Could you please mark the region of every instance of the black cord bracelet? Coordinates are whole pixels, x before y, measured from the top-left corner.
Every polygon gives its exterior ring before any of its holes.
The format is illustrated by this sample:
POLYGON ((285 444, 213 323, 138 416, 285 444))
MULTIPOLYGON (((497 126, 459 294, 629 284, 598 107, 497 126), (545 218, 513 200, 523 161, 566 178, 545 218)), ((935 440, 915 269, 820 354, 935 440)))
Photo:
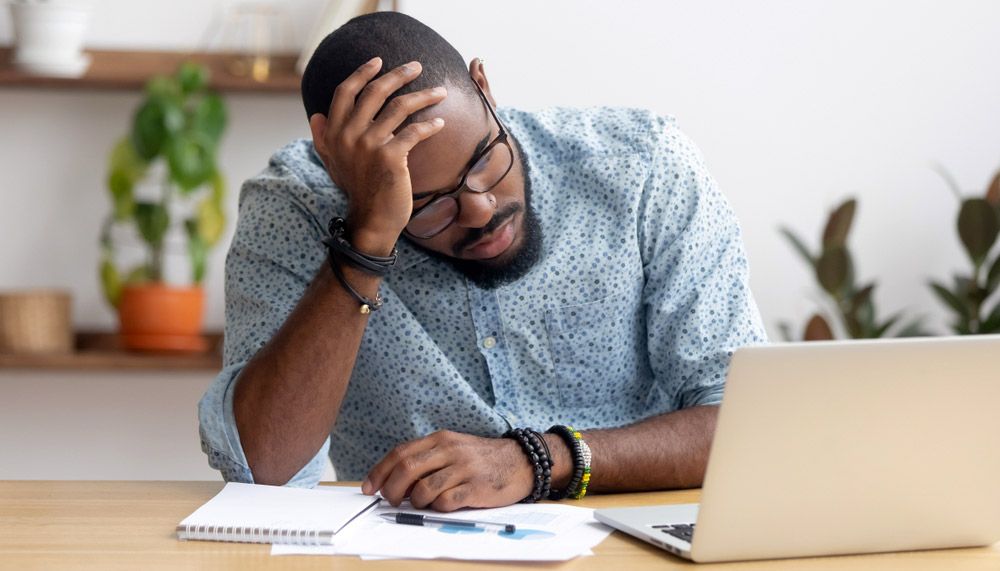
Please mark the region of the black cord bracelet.
POLYGON ((573 471, 570 481, 564 489, 551 491, 548 496, 548 499, 555 500, 560 500, 576 492, 583 478, 585 467, 585 462, 582 448, 579 442, 568 427, 561 425, 554 425, 545 432, 555 434, 564 441, 570 451, 573 462, 573 471))
POLYGON ((389 256, 377 256, 363 253, 355 249, 344 236, 346 229, 346 221, 342 218, 336 217, 331 219, 328 228, 330 236, 323 241, 331 254, 335 253, 347 263, 371 275, 384 276, 397 260, 397 250, 395 246, 389 256))
POLYGON ((549 494, 551 485, 552 463, 547 446, 539 432, 529 429, 515 428, 504 433, 502 437, 516 440, 521 446, 534 470, 534 480, 532 493, 521 500, 521 503, 533 503, 544 498, 549 494))
POLYGON ((328 262, 332 271, 339 282, 360 304, 359 312, 368 315, 372 311, 376 311, 380 309, 383 303, 380 293, 377 291, 374 300, 367 298, 354 289, 347 281, 338 265, 337 260, 333 251, 328 254, 328 262))

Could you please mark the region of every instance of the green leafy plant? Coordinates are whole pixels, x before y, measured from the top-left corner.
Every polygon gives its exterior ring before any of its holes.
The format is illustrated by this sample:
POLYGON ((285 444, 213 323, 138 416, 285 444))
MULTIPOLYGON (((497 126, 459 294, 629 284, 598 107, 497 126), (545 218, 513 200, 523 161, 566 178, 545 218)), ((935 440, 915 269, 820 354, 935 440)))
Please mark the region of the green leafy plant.
POLYGON ((1000 171, 995 175, 983 197, 965 197, 952 176, 945 169, 937 168, 938 172, 946 181, 960 203, 957 221, 957 229, 960 240, 971 262, 971 272, 967 274, 954 274, 952 288, 931 279, 929 284, 933 292, 954 313, 953 332, 960 334, 980 334, 1000 332, 1000 301, 995 302, 991 309, 986 310, 987 301, 1000 285, 1000 254, 991 258, 990 253, 1000 233, 1000 171))
POLYGON ((100 238, 102 249, 100 275, 105 296, 111 305, 117 307, 123 284, 163 281, 164 239, 171 226, 174 213, 187 207, 183 221, 194 284, 203 282, 208 251, 221 237, 225 224, 224 206, 225 182, 217 166, 217 150, 227 122, 226 107, 221 97, 208 89, 208 70, 196 63, 185 63, 171 76, 157 76, 146 84, 144 97, 134 114, 130 132, 116 143, 110 154, 107 184, 114 207, 103 226, 100 238), (123 273, 115 264, 115 246, 110 231, 115 224, 133 224, 146 249, 146 260, 123 273), (156 200, 141 199, 136 192, 137 185, 146 179, 150 167, 160 160, 165 172, 156 200))
MULTIPOLYGON (((832 211, 822 234, 820 251, 814 254, 797 235, 788 228, 783 227, 778 230, 789 242, 793 248, 812 269, 821 288, 832 303, 833 311, 846 335, 851 338, 878 338, 886 336, 892 330, 896 337, 925 335, 919 318, 897 328, 903 316, 900 311, 883 321, 878 319, 873 299, 876 282, 857 285, 852 257, 846 243, 858 204, 854 198, 845 201, 832 211)), ((830 320, 818 311, 808 320, 801 337, 806 341, 835 339, 835 334, 830 320)), ((784 322, 779 324, 783 336, 787 341, 794 338, 790 324, 784 322)))

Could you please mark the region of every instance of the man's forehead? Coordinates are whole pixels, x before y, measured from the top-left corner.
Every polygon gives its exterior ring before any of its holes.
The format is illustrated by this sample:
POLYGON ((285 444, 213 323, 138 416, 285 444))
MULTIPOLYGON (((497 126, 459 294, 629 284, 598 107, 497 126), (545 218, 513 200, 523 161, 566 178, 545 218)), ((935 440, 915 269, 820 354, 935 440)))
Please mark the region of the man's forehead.
POLYGON ((455 179, 466 169, 476 147, 492 127, 482 100, 476 95, 470 95, 456 88, 451 88, 447 97, 443 102, 415 113, 413 119, 420 121, 440 117, 444 119, 445 125, 440 132, 419 144, 410 152, 408 162, 414 194, 448 188, 459 182, 455 179))

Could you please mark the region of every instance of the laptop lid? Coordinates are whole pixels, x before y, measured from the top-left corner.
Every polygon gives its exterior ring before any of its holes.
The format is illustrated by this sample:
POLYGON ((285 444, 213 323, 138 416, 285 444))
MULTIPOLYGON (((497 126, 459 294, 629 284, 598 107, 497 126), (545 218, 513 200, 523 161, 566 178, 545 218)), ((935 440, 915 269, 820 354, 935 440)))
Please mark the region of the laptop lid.
POLYGON ((708 466, 691 557, 698 562, 909 550, 992 544, 1000 538, 1000 335, 875 341, 819 342, 751 347, 738 350, 732 359, 708 466))

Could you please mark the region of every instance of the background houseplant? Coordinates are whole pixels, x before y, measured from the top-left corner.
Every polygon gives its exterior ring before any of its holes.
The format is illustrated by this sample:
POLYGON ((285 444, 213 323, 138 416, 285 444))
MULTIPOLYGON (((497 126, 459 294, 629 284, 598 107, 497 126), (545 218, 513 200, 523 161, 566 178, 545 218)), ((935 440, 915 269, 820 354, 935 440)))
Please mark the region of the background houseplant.
POLYGON ((108 302, 118 309, 124 345, 131 348, 161 350, 199 350, 205 344, 199 335, 203 313, 204 294, 201 288, 209 249, 217 243, 223 232, 225 184, 217 165, 217 150, 226 125, 226 109, 222 98, 207 88, 208 72, 203 66, 185 62, 173 76, 155 77, 147 83, 144 97, 134 115, 130 132, 115 145, 110 156, 107 184, 114 207, 101 232, 102 257, 100 271, 103 290, 108 302), (164 273, 165 240, 175 221, 182 221, 193 286, 187 287, 166 284, 164 273), (112 230, 121 225, 133 227, 144 246, 145 254, 141 262, 123 272, 116 263, 116 243, 112 230), (151 196, 145 196, 139 190, 149 190, 148 175, 156 163, 162 164, 162 180, 157 181, 151 196))
POLYGON ((1000 170, 996 173, 984 196, 966 198, 954 179, 946 170, 937 169, 961 203, 957 220, 957 230, 962 244, 971 262, 971 272, 967 274, 954 274, 951 288, 940 282, 931 280, 930 286, 939 299, 949 307, 955 315, 951 330, 959 334, 983 334, 1000 332, 1000 301, 995 301, 991 309, 985 308, 1000 284, 1000 254, 990 259, 990 253, 1000 233, 1000 170))
MULTIPOLYGON (((847 245, 847 240, 857 208, 857 200, 850 198, 831 211, 822 234, 820 251, 814 254, 797 235, 786 227, 779 230, 811 268, 829 303, 831 313, 836 321, 824 317, 822 312, 815 313, 808 321, 802 333, 802 340, 830 340, 836 337, 835 330, 840 329, 846 337, 855 339, 878 338, 891 334, 898 337, 919 336, 927 335, 922 328, 920 318, 899 326, 903 316, 900 311, 883 321, 878 319, 873 297, 876 286, 874 281, 861 285, 857 284, 852 256, 847 245)), ((788 342, 795 338, 790 324, 784 322, 779 324, 783 336, 788 342)))

